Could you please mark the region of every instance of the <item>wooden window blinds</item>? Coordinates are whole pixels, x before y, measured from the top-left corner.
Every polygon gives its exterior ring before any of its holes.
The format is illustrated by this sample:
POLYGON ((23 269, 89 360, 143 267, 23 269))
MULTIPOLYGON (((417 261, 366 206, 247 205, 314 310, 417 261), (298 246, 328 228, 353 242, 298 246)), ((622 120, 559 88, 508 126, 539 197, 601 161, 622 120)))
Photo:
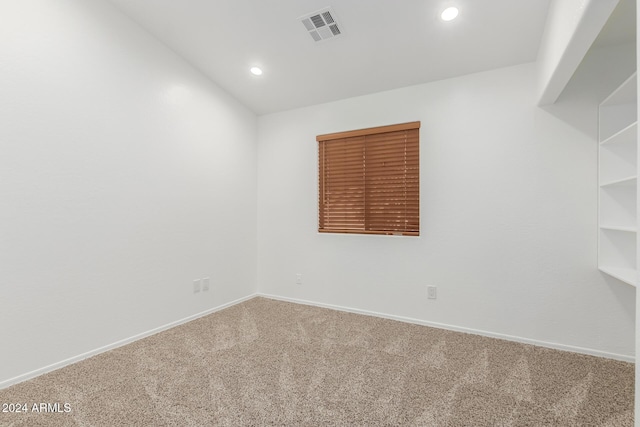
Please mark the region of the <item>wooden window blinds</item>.
POLYGON ((319 165, 319 232, 342 233, 419 235, 419 134, 420 122, 407 123, 317 136, 319 165))

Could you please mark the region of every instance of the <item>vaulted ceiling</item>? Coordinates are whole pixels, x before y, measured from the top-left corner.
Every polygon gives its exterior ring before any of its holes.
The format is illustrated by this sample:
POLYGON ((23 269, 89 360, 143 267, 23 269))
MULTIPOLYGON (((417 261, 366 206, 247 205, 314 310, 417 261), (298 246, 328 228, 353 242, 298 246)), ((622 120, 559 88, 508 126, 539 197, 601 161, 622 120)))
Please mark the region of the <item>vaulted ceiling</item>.
POLYGON ((259 115, 427 82, 536 60, 551 0, 270 0, 110 0, 119 8, 169 47, 259 115), (327 7, 331 8, 341 31, 340 36, 318 42, 313 40, 299 18, 327 7), (461 10, 458 18, 448 23, 440 19, 440 13, 453 4, 461 10), (257 65, 265 71, 261 77, 254 76, 248 70, 257 65))

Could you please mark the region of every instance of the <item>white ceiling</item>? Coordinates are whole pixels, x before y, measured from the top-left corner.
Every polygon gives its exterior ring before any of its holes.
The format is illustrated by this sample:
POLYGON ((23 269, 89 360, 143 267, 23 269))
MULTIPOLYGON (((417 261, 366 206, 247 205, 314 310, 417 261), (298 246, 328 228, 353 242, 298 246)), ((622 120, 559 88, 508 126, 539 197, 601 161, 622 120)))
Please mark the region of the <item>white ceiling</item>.
POLYGON ((536 60, 550 0, 222 0, 111 0, 115 5, 256 113, 264 114, 407 86, 536 60), (342 36, 315 43, 297 18, 328 6, 332 7, 343 32, 342 36), (442 22, 438 16, 445 7, 454 4, 460 9, 460 16, 452 22, 442 22), (265 73, 258 78, 250 74, 248 69, 254 65, 262 67, 265 73))

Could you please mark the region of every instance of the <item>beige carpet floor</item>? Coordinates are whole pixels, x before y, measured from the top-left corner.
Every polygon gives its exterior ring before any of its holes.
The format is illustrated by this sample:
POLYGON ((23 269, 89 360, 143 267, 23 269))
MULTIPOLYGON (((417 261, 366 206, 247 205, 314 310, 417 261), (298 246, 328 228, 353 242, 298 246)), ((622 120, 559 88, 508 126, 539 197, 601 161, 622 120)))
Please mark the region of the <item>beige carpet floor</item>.
POLYGON ((633 364, 343 312, 260 298, 256 298, 153 336, 0 391, 0 403, 27 403, 28 413, 0 413, 0 426, 245 426, 262 425, 305 426, 356 425, 367 426, 633 426, 634 372, 633 364), (33 404, 48 403, 62 412, 33 412, 33 404))

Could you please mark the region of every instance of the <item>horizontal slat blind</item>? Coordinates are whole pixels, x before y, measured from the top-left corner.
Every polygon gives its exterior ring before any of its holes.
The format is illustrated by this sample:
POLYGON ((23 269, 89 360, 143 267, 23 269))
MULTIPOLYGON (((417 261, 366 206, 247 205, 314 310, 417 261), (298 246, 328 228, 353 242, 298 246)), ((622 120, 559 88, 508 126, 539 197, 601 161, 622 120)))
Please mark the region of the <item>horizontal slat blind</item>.
POLYGON ((319 228, 321 232, 419 235, 419 121, 406 124, 318 136, 319 152, 319 228))

